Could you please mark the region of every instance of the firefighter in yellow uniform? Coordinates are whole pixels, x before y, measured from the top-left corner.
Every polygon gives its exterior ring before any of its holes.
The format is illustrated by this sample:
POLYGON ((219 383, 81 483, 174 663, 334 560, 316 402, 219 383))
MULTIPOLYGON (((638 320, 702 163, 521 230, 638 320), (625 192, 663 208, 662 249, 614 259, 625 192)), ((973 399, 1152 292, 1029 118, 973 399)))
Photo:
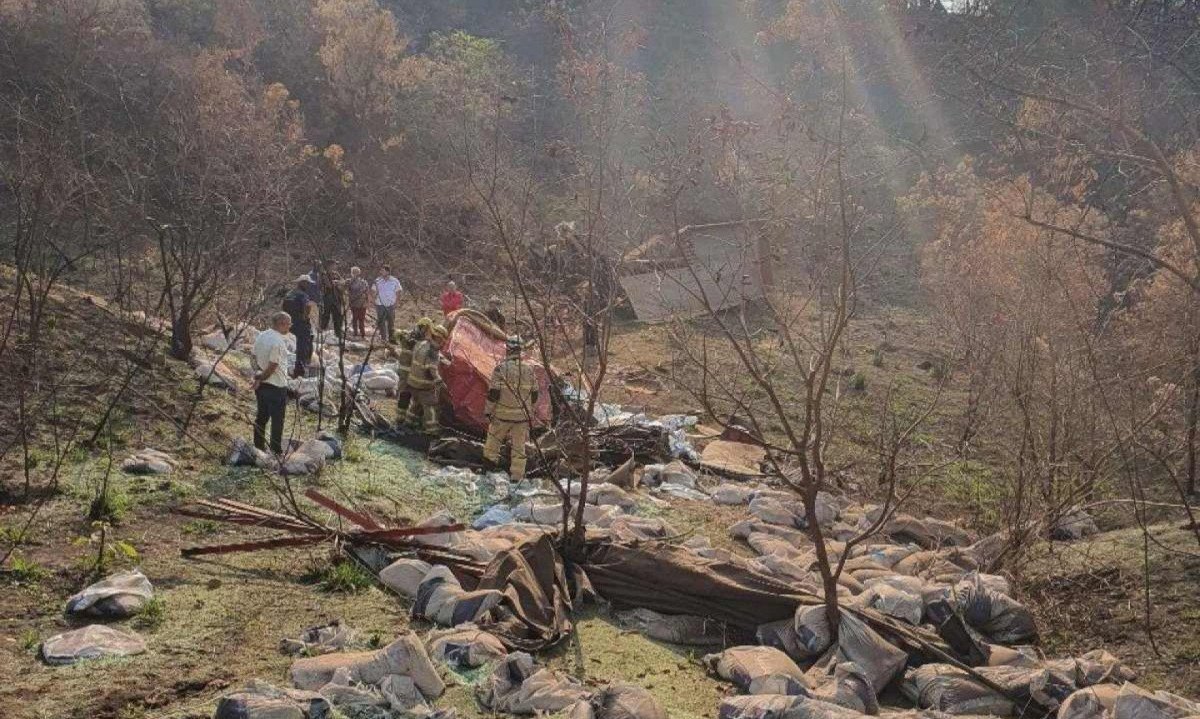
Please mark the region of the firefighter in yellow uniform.
POLYGON ((440 350, 448 336, 445 328, 437 324, 430 326, 428 339, 419 342, 413 350, 412 364, 408 374, 407 389, 412 394, 405 415, 407 424, 420 429, 427 434, 436 436, 441 433, 437 415, 437 385, 441 379, 438 370, 441 360, 440 350))
POLYGON ((539 386, 532 367, 521 359, 523 345, 519 337, 508 337, 506 344, 506 359, 492 372, 484 415, 490 420, 484 450, 484 460, 494 465, 498 463, 502 446, 507 440, 511 445, 511 459, 510 476, 515 480, 524 479, 526 464, 526 443, 529 435, 531 422, 539 395, 539 386))
POLYGON ((396 354, 398 360, 397 373, 399 380, 397 387, 397 410, 401 415, 405 413, 410 402, 412 393, 408 385, 408 379, 411 369, 413 354, 417 344, 428 338, 429 329, 432 325, 432 319, 423 316, 409 332, 402 335, 400 339, 399 348, 396 354))

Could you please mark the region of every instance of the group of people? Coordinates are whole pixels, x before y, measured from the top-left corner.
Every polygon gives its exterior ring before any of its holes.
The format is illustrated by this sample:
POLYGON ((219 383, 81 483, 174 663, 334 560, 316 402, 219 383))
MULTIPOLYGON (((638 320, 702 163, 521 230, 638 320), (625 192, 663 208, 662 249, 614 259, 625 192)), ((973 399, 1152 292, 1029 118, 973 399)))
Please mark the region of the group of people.
MULTIPOLYGON (((498 466, 501 451, 506 443, 510 446, 510 475, 517 480, 524 479, 527 461, 526 446, 540 391, 533 367, 522 359, 524 344, 518 336, 509 336, 505 344, 505 358, 497 366, 490 377, 485 409, 488 428, 483 454, 485 462, 498 466)), ((434 436, 439 435, 441 427, 437 412, 437 388, 440 381, 439 367, 444 361, 441 352, 448 335, 445 327, 423 317, 413 328, 399 339, 397 372, 400 379, 397 391, 398 412, 409 426, 434 436)))
MULTIPOLYGON (((398 361, 398 410, 405 423, 426 434, 437 435, 440 431, 437 392, 443 360, 441 352, 448 335, 447 327, 428 318, 421 318, 412 329, 396 335, 394 314, 403 289, 386 264, 373 283, 363 278, 360 267, 351 267, 349 279, 341 278, 336 260, 315 266, 311 272, 297 278, 294 288, 285 296, 281 310, 270 317, 270 328, 257 336, 252 353, 255 368, 254 383, 257 408, 254 426, 254 447, 282 455, 282 439, 289 378, 305 377, 314 348, 314 333, 332 328, 339 339, 343 337, 346 308, 350 309, 350 334, 366 339, 366 313, 372 301, 376 307, 375 330, 398 361), (284 336, 290 333, 295 337, 295 365, 287 369, 287 342, 284 336), (266 439, 267 424, 271 425, 269 446, 266 439)), ((524 477, 526 461, 525 445, 538 396, 538 383, 530 365, 522 360, 523 342, 514 335, 506 340, 506 356, 491 375, 485 411, 489 423, 484 459, 495 465, 505 442, 511 445, 511 474, 516 480, 524 477)), ((469 300, 450 279, 440 297, 441 309, 446 316, 464 308, 469 300)), ((506 326, 499 298, 491 297, 483 314, 501 330, 506 326)))
MULTIPOLYGON (((318 328, 322 333, 331 327, 339 341, 344 336, 347 308, 350 315, 350 330, 347 336, 365 340, 373 338, 366 331, 367 310, 373 303, 375 310, 375 336, 388 346, 396 342, 396 310, 403 292, 403 286, 392 273, 389 265, 383 265, 380 274, 372 281, 365 280, 360 267, 351 267, 349 279, 341 275, 337 259, 323 263, 316 263, 311 271, 299 277, 294 288, 284 300, 283 309, 291 315, 297 340, 297 360, 292 372, 294 377, 305 376, 307 363, 312 354, 314 333, 318 328)), ((445 316, 463 308, 470 301, 453 280, 448 280, 440 297, 441 310, 445 316)), ((500 299, 494 296, 488 300, 484 314, 502 330, 505 325, 500 299)))
MULTIPOLYGON (((350 317, 350 336, 367 339, 366 321, 368 308, 374 303, 376 333, 386 341, 390 341, 395 329, 395 314, 403 289, 399 279, 394 276, 389 265, 382 265, 380 274, 372 281, 366 280, 360 267, 351 267, 348 279, 342 276, 337 259, 315 264, 311 271, 298 277, 294 288, 284 300, 284 309, 293 317, 293 325, 311 338, 315 330, 325 331, 332 327, 339 341, 344 335, 348 308, 350 317)), ((302 375, 305 368, 303 364, 311 355, 311 342, 307 354, 299 351, 295 375, 302 375)))

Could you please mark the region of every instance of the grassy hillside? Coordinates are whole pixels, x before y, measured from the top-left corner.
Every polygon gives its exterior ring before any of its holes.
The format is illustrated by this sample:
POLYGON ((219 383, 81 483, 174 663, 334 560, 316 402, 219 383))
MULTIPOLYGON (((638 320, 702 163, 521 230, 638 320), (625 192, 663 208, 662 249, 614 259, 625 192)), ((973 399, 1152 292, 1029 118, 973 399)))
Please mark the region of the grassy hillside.
MULTIPOLYGON (((118 403, 117 419, 101 444, 71 451, 59 475, 58 492, 17 498, 23 474, 9 454, 8 503, 0 509, 1 546, 20 545, 0 581, 0 704, 13 719, 209 717, 217 697, 255 677, 283 684, 291 659, 277 651, 280 640, 337 617, 359 630, 364 646, 380 645, 410 626, 407 605, 375 586, 340 592, 331 585, 329 548, 293 549, 185 561, 180 547, 252 537, 262 533, 174 515, 170 510, 195 497, 225 496, 273 507, 283 507, 285 489, 279 478, 259 470, 228 468, 222 463, 232 438, 249 434, 250 396, 206 389, 197 399, 198 384, 187 366, 162 359, 151 355, 134 391, 118 403), (152 580, 162 601, 159 612, 132 622, 148 641, 150 652, 128 660, 49 668, 34 656, 39 641, 66 628, 62 603, 92 578, 99 555, 108 568, 139 565, 152 580), (86 517, 99 482, 128 452, 144 445, 168 451, 180 460, 180 469, 167 478, 138 478, 110 472, 114 516, 102 527, 86 517), (35 510, 36 518, 23 536, 18 533, 35 510)), ((1155 651, 1143 629, 1142 536, 1138 529, 1121 529, 1078 544, 1046 546, 1021 577, 1020 594, 1039 613, 1047 654, 1074 653, 1105 646, 1141 671, 1143 685, 1187 691, 1200 684, 1200 617, 1194 594, 1200 571, 1187 534, 1177 529, 1158 535, 1161 542, 1192 554, 1150 546, 1155 651)), ((603 609, 589 608, 580 615, 578 636, 546 657, 551 664, 594 684, 623 679, 647 686, 677 718, 708 717, 731 687, 707 677, 691 651, 655 643, 619 627, 603 609)), ((418 519, 440 508, 465 515, 478 509, 487 498, 462 486, 431 481, 424 460, 384 442, 352 437, 343 460, 330 465, 319 477, 294 481, 293 491, 312 486, 392 520, 418 519)), ((863 377, 863 387, 847 399, 851 417, 864 416, 883 387, 903 387, 904 400, 918 405, 936 396, 937 380, 919 364, 938 357, 927 322, 914 312, 882 311, 857 319, 846 367, 863 377)), ((694 410, 696 405, 679 386, 688 375, 673 375, 670 345, 663 327, 622 326, 614 351, 614 377, 607 398, 658 413, 694 410), (663 376, 647 382, 645 369, 663 376)), ((131 329, 98 301, 67 290, 56 296, 53 346, 70 356, 74 347, 89 349, 80 371, 92 375, 94 385, 78 384, 79 416, 94 422, 98 406, 84 402, 87 386, 110 388, 104 377, 127 366, 123 348, 93 341, 99 332, 131 329)), ((925 488, 920 511, 963 518, 978 531, 989 527, 971 514, 988 499, 969 490, 984 483, 960 471, 938 477, 925 488)), ((679 531, 707 534, 720 546, 748 551, 728 538, 727 527, 743 516, 739 510, 683 501, 644 509, 668 519, 679 531)), ((443 706, 455 706, 464 717, 480 716, 467 677, 453 677, 443 706)), ((956 417, 948 409, 934 414, 929 432, 931 447, 950 434, 956 417)), ((289 430, 302 438, 316 431, 312 416, 291 417, 289 430)), ((870 493, 870 486, 851 469, 849 491, 870 493)), ((857 451, 851 436, 838 450, 845 458, 857 451)), ((46 466, 36 465, 34 482, 46 478, 46 466)))

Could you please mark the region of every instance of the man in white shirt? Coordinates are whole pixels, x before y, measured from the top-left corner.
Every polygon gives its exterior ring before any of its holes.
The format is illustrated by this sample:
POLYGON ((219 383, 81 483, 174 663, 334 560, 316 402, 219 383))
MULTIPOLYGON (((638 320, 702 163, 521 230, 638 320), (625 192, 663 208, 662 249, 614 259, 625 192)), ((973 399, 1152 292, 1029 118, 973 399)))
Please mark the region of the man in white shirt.
POLYGON ((291 317, 285 310, 271 315, 271 328, 259 334, 253 346, 252 357, 255 372, 254 382, 257 410, 254 425, 254 446, 260 450, 266 450, 265 431, 268 420, 271 424, 270 449, 277 455, 282 455, 282 441, 287 401, 288 378, 286 369, 287 345, 284 335, 290 333, 292 322, 291 317))
POLYGON ((377 334, 383 338, 385 343, 392 344, 395 330, 395 312, 402 287, 398 279, 393 276, 388 265, 384 265, 380 276, 375 280, 373 291, 376 301, 376 320, 377 334))

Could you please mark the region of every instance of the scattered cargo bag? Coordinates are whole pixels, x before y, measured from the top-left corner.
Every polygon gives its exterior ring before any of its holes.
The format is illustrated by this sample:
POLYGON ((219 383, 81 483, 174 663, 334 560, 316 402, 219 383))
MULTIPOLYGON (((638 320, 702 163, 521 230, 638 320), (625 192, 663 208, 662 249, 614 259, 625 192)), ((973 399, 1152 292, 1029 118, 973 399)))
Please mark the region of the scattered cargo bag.
POLYGON ((592 693, 566 676, 537 665, 529 654, 521 651, 509 655, 496 666, 493 671, 476 689, 476 697, 484 707, 494 712, 528 715, 551 714, 571 709, 580 702, 586 702, 591 699, 592 693))
POLYGON ((749 694, 807 695, 811 688, 803 672, 792 659, 778 649, 761 646, 744 646, 731 648, 719 653, 705 656, 702 661, 707 668, 719 676, 734 683, 749 694))
POLYGON ((947 601, 961 614, 968 624, 993 642, 1010 645, 1034 642, 1037 638, 1037 629, 1033 615, 1025 606, 1008 596, 987 587, 978 573, 971 573, 948 592, 947 601))
POLYGON ((719 710, 718 719, 784 719, 791 716, 788 712, 802 701, 802 697, 783 695, 752 695, 731 697, 723 700, 719 710))
POLYGON ((432 657, 456 668, 475 668, 506 656, 507 650, 498 638, 472 624, 465 624, 451 629, 431 633, 427 639, 430 653, 432 657))
POLYGON ((1088 687, 1100 684, 1123 684, 1137 679, 1136 673, 1107 651, 1099 649, 1085 653, 1079 657, 1046 661, 1046 665, 1072 677, 1077 687, 1088 687))
POLYGON ((644 688, 628 684, 618 683, 607 687, 596 693, 589 702, 578 702, 568 719, 668 719, 667 713, 652 694, 644 688))
POLYGON ((1163 691, 1150 692, 1129 682, 1122 686, 1113 706, 1112 713, 1113 719, 1180 719, 1184 717, 1194 717, 1200 715, 1200 703, 1163 691))
POLYGON ((877 584, 867 588, 856 597, 856 605, 861 607, 874 609, 884 614, 907 622, 914 625, 919 625, 924 614, 924 604, 921 596, 907 593, 886 584, 877 584))
POLYGON ((616 612, 616 618, 622 625, 635 629, 651 639, 674 644, 693 646, 710 646, 724 643, 726 635, 725 628, 721 623, 701 617, 684 615, 664 615, 645 608, 616 612))
POLYGON ((946 664, 928 664, 909 672, 901 686, 902 692, 920 706, 953 714, 1007 714, 1034 704, 1048 711, 1054 710, 1076 690, 1071 678, 1046 668, 1030 668, 1009 666, 979 667, 972 670, 1005 691, 998 692, 966 672, 946 664))
POLYGON ((1008 716, 1014 714, 1015 706, 1011 700, 954 667, 946 664, 927 664, 909 671, 901 685, 901 690, 905 697, 921 708, 934 710, 956 715, 985 715, 1008 716))
POLYGON ((1060 706, 1057 715, 1058 719, 1111 719, 1111 712, 1121 691, 1121 685, 1106 683, 1079 689, 1068 697, 1060 706))
POLYGON ((805 647, 801 644, 795 631, 794 620, 785 619, 761 625, 757 628, 755 636, 760 645, 776 648, 783 652, 797 662, 803 662, 812 658, 805 647))
POLYGON ((294 661, 288 673, 293 685, 300 689, 319 690, 332 681, 336 673, 345 674, 348 683, 359 683, 378 686, 388 675, 401 675, 410 677, 426 698, 434 699, 444 693, 445 685, 419 638, 410 631, 382 649, 372 652, 334 653, 294 661))
POLYGON ((853 662, 843 662, 836 666, 832 677, 818 687, 813 693, 814 698, 868 715, 877 715, 880 710, 876 691, 869 677, 853 662))
POLYGON ((718 715, 719 719, 863 719, 863 713, 812 697, 764 695, 765 696, 745 696, 728 698, 722 702, 718 715))
POLYGON ((420 583, 412 609, 412 617, 429 619, 442 626, 453 627, 461 624, 478 622, 488 617, 491 610, 499 604, 503 597, 500 591, 488 590, 468 592, 463 589, 448 567, 440 565, 431 570, 420 583))
POLYGON ((420 583, 433 567, 423 560, 408 558, 402 558, 392 563, 380 571, 379 578, 384 585, 405 597, 411 599, 416 597, 420 583))
POLYGON ((908 658, 907 653, 889 643, 859 618, 844 608, 841 612, 837 647, 831 647, 831 637, 824 605, 801 608, 797 611, 795 621, 797 634, 802 645, 814 656, 824 655, 812 671, 830 671, 842 662, 852 662, 869 678, 874 689, 880 691, 904 668, 908 658))

